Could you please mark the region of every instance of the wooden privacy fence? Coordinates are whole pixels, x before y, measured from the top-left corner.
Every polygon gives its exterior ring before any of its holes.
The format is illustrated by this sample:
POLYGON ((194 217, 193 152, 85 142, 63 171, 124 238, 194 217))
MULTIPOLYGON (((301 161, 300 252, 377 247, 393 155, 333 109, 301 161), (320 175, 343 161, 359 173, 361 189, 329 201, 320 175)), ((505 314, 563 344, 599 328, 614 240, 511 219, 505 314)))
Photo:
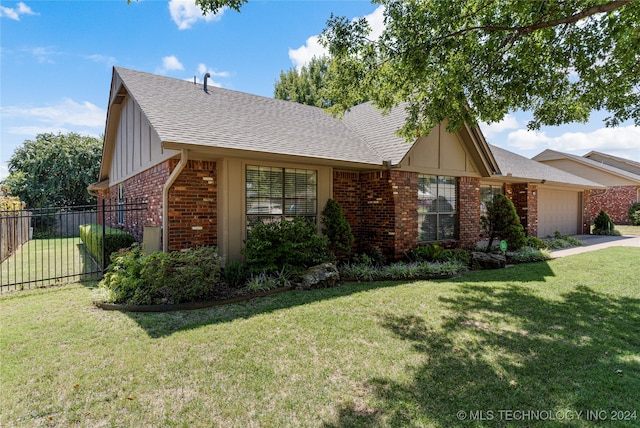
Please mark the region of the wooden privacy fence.
POLYGON ((30 239, 30 233, 31 213, 24 210, 13 210, 9 211, 0 211, 0 263, 12 255, 26 242, 30 239))

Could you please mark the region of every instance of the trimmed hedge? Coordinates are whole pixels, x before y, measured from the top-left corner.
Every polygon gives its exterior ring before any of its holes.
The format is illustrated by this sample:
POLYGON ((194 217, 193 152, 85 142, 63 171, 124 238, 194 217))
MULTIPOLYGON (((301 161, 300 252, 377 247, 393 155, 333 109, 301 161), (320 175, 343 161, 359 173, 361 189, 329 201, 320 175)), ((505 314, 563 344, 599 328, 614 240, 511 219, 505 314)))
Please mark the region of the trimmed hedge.
POLYGON ((106 263, 103 263, 102 256, 102 225, 96 224, 79 225, 80 238, 94 259, 105 268, 111 263, 110 256, 113 253, 123 248, 127 248, 136 242, 134 236, 127 232, 117 229, 109 227, 105 227, 105 253, 107 257, 106 263))

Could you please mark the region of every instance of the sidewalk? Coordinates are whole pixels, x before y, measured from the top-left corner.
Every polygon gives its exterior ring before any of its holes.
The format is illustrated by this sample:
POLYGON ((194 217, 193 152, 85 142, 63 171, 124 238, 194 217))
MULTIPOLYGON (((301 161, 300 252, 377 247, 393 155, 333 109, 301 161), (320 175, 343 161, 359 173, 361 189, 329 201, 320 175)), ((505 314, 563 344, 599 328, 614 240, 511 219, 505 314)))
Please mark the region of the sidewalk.
POLYGON ((561 249, 550 251, 553 258, 563 257, 601 249, 616 246, 621 246, 640 247, 640 236, 613 236, 591 235, 578 235, 574 237, 580 240, 583 244, 582 246, 564 249, 561 249))

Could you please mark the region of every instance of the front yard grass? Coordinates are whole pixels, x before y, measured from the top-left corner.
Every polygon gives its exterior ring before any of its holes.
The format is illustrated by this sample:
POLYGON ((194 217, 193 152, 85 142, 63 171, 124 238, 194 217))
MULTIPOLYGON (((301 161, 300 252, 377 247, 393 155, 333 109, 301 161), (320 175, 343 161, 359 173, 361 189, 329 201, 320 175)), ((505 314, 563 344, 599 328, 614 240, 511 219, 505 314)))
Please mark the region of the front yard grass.
POLYGON ((544 262, 527 264, 500 270, 475 272, 452 280, 362 283, 306 292, 295 291, 233 305, 194 311, 146 314, 102 311, 91 304, 94 291, 83 285, 11 293, 0 297, 1 355, 0 390, 0 426, 200 426, 205 427, 396 426, 470 427, 489 426, 550 426, 579 426, 600 426, 616 417, 624 418, 616 426, 639 426, 640 412, 640 248, 612 248, 544 262), (516 411, 530 411, 528 419, 513 419, 516 411))

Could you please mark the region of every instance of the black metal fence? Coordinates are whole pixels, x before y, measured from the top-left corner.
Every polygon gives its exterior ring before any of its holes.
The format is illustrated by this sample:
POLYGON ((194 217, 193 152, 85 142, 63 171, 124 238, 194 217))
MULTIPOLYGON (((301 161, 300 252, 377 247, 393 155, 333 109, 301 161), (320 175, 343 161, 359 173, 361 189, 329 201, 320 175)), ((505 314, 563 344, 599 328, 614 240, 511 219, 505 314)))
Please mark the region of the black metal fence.
POLYGON ((0 293, 12 290, 42 287, 79 281, 100 280, 110 255, 105 253, 106 233, 131 233, 137 241, 142 241, 142 227, 147 203, 139 201, 111 201, 103 200, 98 204, 83 206, 29 209, 17 211, 0 211, 0 293), (80 237, 80 226, 91 224, 98 233, 91 234, 83 241, 80 237))

